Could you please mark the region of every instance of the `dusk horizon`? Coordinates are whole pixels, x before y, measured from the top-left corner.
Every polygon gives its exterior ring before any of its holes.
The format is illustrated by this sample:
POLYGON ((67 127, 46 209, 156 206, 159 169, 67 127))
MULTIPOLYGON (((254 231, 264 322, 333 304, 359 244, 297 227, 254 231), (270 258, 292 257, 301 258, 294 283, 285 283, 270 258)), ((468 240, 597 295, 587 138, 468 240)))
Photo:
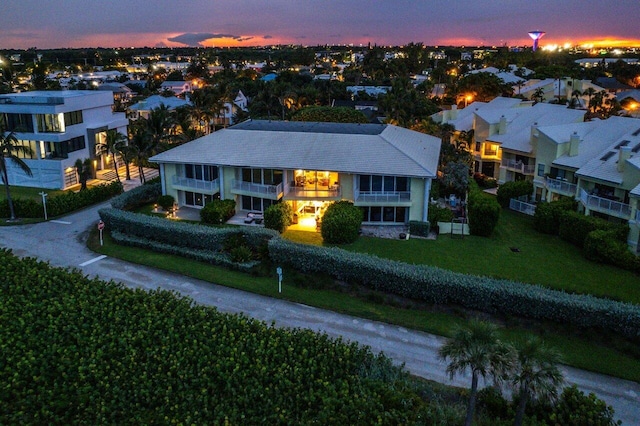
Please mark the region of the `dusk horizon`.
POLYGON ((107 7, 102 3, 73 0, 54 0, 44 3, 40 0, 26 0, 5 5, 0 21, 5 30, 0 36, 0 49, 26 49, 34 47, 41 49, 103 47, 245 47, 277 45, 404 45, 411 42, 432 46, 531 46, 527 31, 538 30, 547 32, 540 45, 583 45, 619 47, 640 47, 640 36, 631 17, 640 16, 640 3, 635 0, 625 0, 610 4, 590 4, 588 8, 579 0, 566 1, 559 4, 551 0, 496 2, 479 4, 468 0, 459 1, 442 8, 440 2, 433 0, 418 3, 405 0, 387 4, 371 4, 362 0, 337 1, 331 0, 293 5, 283 0, 271 1, 267 7, 255 0, 209 2, 202 0, 191 1, 187 7, 167 0, 158 0, 151 9, 148 2, 113 0, 107 7))

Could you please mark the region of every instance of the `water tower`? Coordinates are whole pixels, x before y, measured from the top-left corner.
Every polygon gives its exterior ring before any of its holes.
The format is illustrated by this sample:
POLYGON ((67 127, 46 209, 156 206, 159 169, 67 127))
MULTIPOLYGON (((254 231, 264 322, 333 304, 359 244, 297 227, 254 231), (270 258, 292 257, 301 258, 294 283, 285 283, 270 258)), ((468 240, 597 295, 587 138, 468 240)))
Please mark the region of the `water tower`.
POLYGON ((546 33, 543 31, 535 30, 537 31, 532 31, 528 32, 528 34, 533 40, 533 51, 536 51, 538 46, 538 40, 543 37, 546 33))

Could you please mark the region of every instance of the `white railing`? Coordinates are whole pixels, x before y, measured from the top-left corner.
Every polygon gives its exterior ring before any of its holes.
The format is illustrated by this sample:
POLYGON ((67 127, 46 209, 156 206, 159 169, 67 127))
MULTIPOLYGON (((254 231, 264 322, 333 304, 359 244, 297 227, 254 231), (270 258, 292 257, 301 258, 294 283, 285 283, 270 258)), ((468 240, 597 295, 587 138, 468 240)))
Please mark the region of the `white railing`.
POLYGON ((580 200, 584 206, 590 209, 618 217, 629 219, 631 214, 631 206, 620 202, 588 194, 584 189, 580 189, 580 200))
POLYGON ((310 189, 302 187, 287 185, 285 188, 285 193, 290 196, 297 197, 320 198, 334 198, 339 197, 341 192, 339 185, 333 185, 325 189, 320 188, 316 189, 310 189))
POLYGON ((236 190, 240 190, 256 194, 265 195, 277 195, 283 192, 283 185, 282 183, 275 185, 258 184, 254 183, 237 180, 233 178, 232 183, 232 188, 236 190))
POLYGON ((512 198, 510 201, 509 208, 512 210, 532 216, 535 214, 536 206, 532 204, 512 198))
POLYGON ((359 191, 356 195, 356 202, 387 202, 392 203, 407 202, 411 202, 411 193, 408 191, 396 191, 392 192, 372 191, 359 191))
POLYGON ((175 185, 206 191, 209 192, 214 192, 219 190, 219 180, 217 179, 210 181, 206 181, 190 178, 183 177, 174 175, 172 181, 174 186, 175 185))
POLYGON ((530 165, 524 164, 520 161, 512 160, 507 160, 503 159, 501 165, 506 168, 516 171, 526 175, 531 175, 535 174, 535 165, 530 165))
POLYGON ((548 189, 558 193, 562 193, 564 195, 575 196, 578 185, 567 182, 563 180, 546 177, 545 184, 548 189))

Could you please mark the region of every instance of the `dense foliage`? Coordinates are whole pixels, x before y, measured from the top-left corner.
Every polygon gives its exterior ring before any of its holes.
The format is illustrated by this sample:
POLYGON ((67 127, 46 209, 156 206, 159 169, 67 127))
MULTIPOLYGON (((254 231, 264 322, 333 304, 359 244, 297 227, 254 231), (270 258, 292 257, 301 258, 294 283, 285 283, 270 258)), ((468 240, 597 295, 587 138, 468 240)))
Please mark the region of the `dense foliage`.
POLYGON ((314 106, 308 106, 296 112, 291 118, 292 121, 326 122, 351 123, 368 123, 369 121, 363 113, 352 108, 342 107, 314 106))
POLYGON ((429 206, 428 215, 428 222, 435 225, 438 222, 451 222, 454 216, 452 210, 446 207, 440 207, 435 204, 429 206))
POLYGON ((409 233, 415 236, 426 237, 429 235, 430 229, 430 222, 410 221, 409 224, 409 233))
POLYGON ((206 204, 204 208, 200 210, 200 215, 202 223, 215 224, 221 224, 226 222, 235 215, 235 200, 225 200, 215 199, 211 202, 206 204))
POLYGON ((172 209, 175 202, 175 198, 171 195, 165 194, 167 195, 160 195, 157 200, 157 203, 163 210, 168 211, 172 209))
POLYGON ((331 244, 346 244, 354 242, 358 238, 363 216, 362 211, 352 203, 348 201, 339 201, 331 204, 326 210, 322 219, 321 232, 324 242, 331 244))
POLYGON ((567 211, 575 211, 577 207, 577 202, 571 198, 565 197, 558 200, 547 203, 538 203, 536 206, 536 210, 534 215, 533 226, 535 230, 542 233, 556 235, 558 234, 560 225, 560 218, 563 213, 567 211))
POLYGON ((473 184, 469 193, 468 200, 468 216, 470 233, 473 235, 488 237, 492 234, 498 222, 500 214, 500 206, 494 197, 486 195, 479 190, 475 184, 473 184))
POLYGON ((354 343, 348 343, 306 330, 281 330, 242 316, 218 313, 214 308, 193 305, 192 301, 164 291, 131 290, 113 282, 107 283, 72 272, 54 268, 33 259, 20 260, 3 249, 0 253, 0 274, 4 277, 0 290, 1 345, 0 358, 0 424, 9 424, 276 424, 403 424, 431 420, 429 409, 413 390, 406 372, 392 365, 390 360, 354 343))
POLYGON ((640 307, 632 304, 618 302, 588 295, 571 294, 542 287, 505 280, 468 275, 423 265, 412 265, 364 254, 349 252, 335 247, 329 248, 297 244, 275 237, 268 242, 270 259, 275 263, 291 265, 302 272, 326 274, 338 280, 361 285, 377 290, 443 306, 454 305, 489 313, 497 313, 552 321, 587 329, 591 328, 619 334, 628 339, 640 342, 640 307))
MULTIPOLYGON (((47 212, 49 217, 56 217, 106 200, 114 196, 122 193, 123 189, 120 182, 113 182, 106 184, 101 184, 78 192, 68 191, 54 197, 48 198, 46 202, 47 206, 47 212)), ((31 218, 44 218, 44 210, 42 204, 36 201, 17 198, 13 200, 15 212, 18 217, 31 218)), ((0 217, 9 217, 9 208, 6 198, 0 201, 0 217)))
POLYGON ((498 187, 497 194, 497 200, 502 208, 508 208, 511 198, 517 198, 523 196, 530 196, 533 192, 533 185, 531 181, 526 181, 514 181, 506 182, 498 187))
POLYGON ((291 225, 293 218, 293 211, 291 205, 288 203, 282 202, 269 206, 264 213, 264 225, 266 228, 275 230, 281 233, 285 231, 289 225, 291 225))
POLYGON ((111 202, 113 208, 121 210, 131 210, 154 201, 161 195, 162 190, 161 183, 158 182, 154 183, 150 183, 136 187, 114 198, 111 202))
POLYGON ((577 212, 567 211, 560 216, 559 235, 561 238, 582 248, 589 233, 596 230, 605 230, 612 231, 611 235, 617 240, 626 242, 626 237, 629 230, 627 225, 619 225, 597 217, 585 215, 577 212))
POLYGON ((615 265, 621 268, 635 271, 640 273, 640 257, 630 252, 626 241, 619 239, 619 231, 613 230, 595 230, 588 234, 584 242, 583 253, 586 258, 593 261, 615 265))

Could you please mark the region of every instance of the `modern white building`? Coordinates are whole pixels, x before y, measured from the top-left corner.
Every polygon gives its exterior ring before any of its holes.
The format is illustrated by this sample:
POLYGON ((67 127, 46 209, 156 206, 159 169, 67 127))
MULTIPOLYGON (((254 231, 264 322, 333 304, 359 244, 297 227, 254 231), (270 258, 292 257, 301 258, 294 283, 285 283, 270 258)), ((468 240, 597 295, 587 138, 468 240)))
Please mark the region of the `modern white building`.
POLYGON ((107 130, 114 129, 126 135, 127 120, 124 113, 112 113, 113 99, 112 92, 90 91, 35 91, 0 95, 0 119, 7 130, 13 130, 19 142, 32 150, 24 159, 34 175, 30 177, 8 161, 8 177, 11 185, 26 186, 54 189, 63 189, 77 184, 78 180, 74 165, 77 159, 93 159, 95 170, 104 167, 107 160, 96 155, 96 145, 104 141, 107 130))
POLYGON ((349 200, 362 209, 366 224, 404 225, 410 220, 427 221, 431 183, 436 176, 441 142, 439 138, 391 125, 269 121, 249 120, 235 126, 218 131, 154 156, 150 160, 159 164, 163 193, 174 196, 180 205, 200 208, 215 198, 236 200, 236 210, 262 212, 274 203, 288 202, 299 216, 321 217, 325 207, 333 201, 349 200))

